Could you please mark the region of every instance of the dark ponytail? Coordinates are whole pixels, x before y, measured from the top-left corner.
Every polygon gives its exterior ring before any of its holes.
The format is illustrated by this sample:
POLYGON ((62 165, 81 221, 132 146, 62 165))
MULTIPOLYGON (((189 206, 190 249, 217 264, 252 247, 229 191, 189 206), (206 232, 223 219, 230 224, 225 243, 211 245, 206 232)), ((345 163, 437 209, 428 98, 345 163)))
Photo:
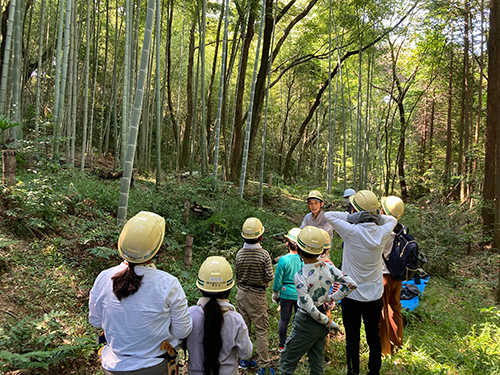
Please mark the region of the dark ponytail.
POLYGON ((221 331, 223 324, 223 314, 218 302, 217 303, 217 298, 224 299, 228 297, 230 290, 215 294, 202 291, 203 296, 210 298, 208 302, 204 307, 204 313, 205 317, 204 324, 204 335, 203 339, 204 359, 203 365, 204 375, 219 375, 220 363, 218 358, 222 345, 221 331))
POLYGON ((136 293, 139 289, 142 284, 143 275, 140 276, 136 274, 134 268, 136 264, 132 263, 128 263, 128 267, 124 270, 119 272, 112 277, 113 285, 113 292, 120 302, 127 297, 132 295, 136 293))

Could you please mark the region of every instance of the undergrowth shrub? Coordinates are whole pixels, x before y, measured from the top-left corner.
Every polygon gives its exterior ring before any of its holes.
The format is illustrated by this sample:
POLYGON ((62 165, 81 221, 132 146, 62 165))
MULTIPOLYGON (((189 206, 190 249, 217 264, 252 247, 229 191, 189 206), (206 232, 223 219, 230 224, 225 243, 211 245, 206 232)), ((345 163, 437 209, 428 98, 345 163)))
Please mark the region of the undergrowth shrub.
POLYGON ((480 207, 476 206, 472 209, 456 203, 445 205, 435 201, 426 201, 413 204, 405 204, 405 211, 400 223, 408 227, 409 233, 413 235, 418 242, 420 251, 427 257, 428 262, 425 267, 426 271, 435 275, 445 276, 450 272, 453 261, 457 258, 458 254, 469 255, 476 251, 480 247, 482 235, 481 216, 480 207))
POLYGON ((17 185, 8 188, 4 187, 0 190, 1 214, 6 225, 15 233, 21 236, 25 236, 31 234, 38 236, 42 236, 46 233, 52 231, 57 224, 59 217, 68 211, 68 207, 73 204, 69 195, 69 191, 64 192, 59 189, 53 178, 41 177, 24 182, 20 181, 17 185))
POLYGON ((28 316, 14 323, 5 322, 0 329, 0 370, 4 371, 26 369, 41 369, 48 370, 50 366, 70 358, 83 357, 87 358, 94 353, 96 346, 95 341, 89 338, 75 337, 72 332, 66 331, 60 321, 65 317, 65 313, 58 311, 52 311, 39 318, 28 316))

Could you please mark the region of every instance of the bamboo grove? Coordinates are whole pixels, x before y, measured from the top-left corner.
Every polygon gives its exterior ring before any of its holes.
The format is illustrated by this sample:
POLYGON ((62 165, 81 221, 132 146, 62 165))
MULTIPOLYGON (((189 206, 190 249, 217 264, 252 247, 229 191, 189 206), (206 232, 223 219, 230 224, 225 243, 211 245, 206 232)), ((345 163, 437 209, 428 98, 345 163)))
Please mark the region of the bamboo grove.
POLYGON ((489 4, 483 0, 362 1, 312 0, 147 0, 11 0, 2 2, 0 108, 3 124, 16 124, 2 132, 3 148, 14 148, 42 164, 64 164, 82 169, 92 167, 98 158, 114 159, 114 169, 125 169, 118 217, 125 218, 131 169, 156 174, 157 184, 165 171, 194 171, 239 184, 241 197, 248 178, 262 181, 270 174, 289 182, 304 180, 331 191, 333 187, 373 188, 385 194, 398 193, 407 201, 435 192, 474 205, 483 188, 486 121, 487 47, 489 4))

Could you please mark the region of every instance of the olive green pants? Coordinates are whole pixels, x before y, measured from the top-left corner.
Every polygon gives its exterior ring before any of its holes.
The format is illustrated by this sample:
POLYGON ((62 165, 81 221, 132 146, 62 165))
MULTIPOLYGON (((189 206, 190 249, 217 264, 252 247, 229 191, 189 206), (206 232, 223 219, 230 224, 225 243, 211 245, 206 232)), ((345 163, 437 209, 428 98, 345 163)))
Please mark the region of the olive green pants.
POLYGON ((323 365, 326 340, 329 331, 326 326, 316 321, 301 309, 299 309, 293 322, 293 328, 285 344, 284 350, 281 354, 280 363, 280 371, 281 375, 293 375, 298 363, 306 352, 308 356, 311 375, 323 375, 323 365))

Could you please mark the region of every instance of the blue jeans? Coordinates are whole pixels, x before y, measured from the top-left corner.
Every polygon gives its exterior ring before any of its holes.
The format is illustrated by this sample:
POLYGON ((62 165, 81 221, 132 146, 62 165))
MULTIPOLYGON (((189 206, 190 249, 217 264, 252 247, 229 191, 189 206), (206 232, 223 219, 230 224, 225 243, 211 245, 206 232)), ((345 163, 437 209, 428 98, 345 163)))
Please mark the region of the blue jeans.
POLYGON ((379 331, 379 325, 383 304, 382 298, 374 301, 362 302, 345 297, 341 302, 343 323, 345 328, 346 336, 346 352, 348 371, 348 375, 358 375, 360 364, 359 355, 361 320, 363 319, 366 334, 366 338, 369 349, 369 364, 368 362, 369 375, 378 375, 381 367, 381 357, 382 349, 379 331))
POLYGON ((297 313, 298 304, 297 306, 297 300, 290 300, 281 298, 280 301, 281 313, 278 327, 279 339, 279 347, 284 347, 287 335, 287 330, 288 324, 290 320, 292 312, 292 309, 297 313))

